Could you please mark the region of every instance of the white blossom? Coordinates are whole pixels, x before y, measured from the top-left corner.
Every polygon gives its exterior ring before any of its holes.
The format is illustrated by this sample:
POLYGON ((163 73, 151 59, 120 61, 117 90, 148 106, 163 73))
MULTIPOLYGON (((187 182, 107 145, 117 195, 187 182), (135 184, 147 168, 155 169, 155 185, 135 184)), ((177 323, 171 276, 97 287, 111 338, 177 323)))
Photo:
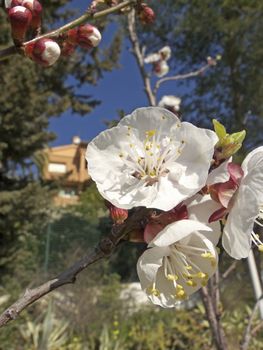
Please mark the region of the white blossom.
POLYGON ((118 126, 100 133, 88 146, 86 156, 89 174, 95 182, 101 195, 117 207, 127 209, 138 206, 143 206, 165 210, 170 210, 178 204, 196 193, 205 185, 214 150, 214 146, 218 139, 214 131, 198 128, 191 124, 186 122, 181 123, 175 115, 167 110, 157 107, 139 108, 121 120, 118 126))
POLYGON ((245 258, 248 256, 252 241, 259 247, 259 250, 263 251, 263 245, 258 236, 253 231, 253 226, 263 207, 263 146, 262 146, 249 153, 242 164, 242 170, 245 172, 238 189, 231 200, 231 206, 224 229, 222 242, 225 249, 231 257, 238 259, 245 258))
POLYGON ((151 247, 145 251, 139 259, 137 265, 137 270, 142 288, 147 294, 150 300, 155 304, 165 307, 173 307, 179 302, 185 299, 207 283, 208 279, 213 275, 216 269, 218 261, 218 255, 215 247, 209 239, 203 234, 211 231, 211 228, 197 221, 191 220, 180 220, 165 227, 153 240, 149 245, 151 247))
POLYGON ((179 97, 171 95, 164 95, 160 101, 159 100, 158 106, 161 107, 169 109, 170 108, 174 109, 175 111, 179 111, 180 109, 181 99, 179 97))

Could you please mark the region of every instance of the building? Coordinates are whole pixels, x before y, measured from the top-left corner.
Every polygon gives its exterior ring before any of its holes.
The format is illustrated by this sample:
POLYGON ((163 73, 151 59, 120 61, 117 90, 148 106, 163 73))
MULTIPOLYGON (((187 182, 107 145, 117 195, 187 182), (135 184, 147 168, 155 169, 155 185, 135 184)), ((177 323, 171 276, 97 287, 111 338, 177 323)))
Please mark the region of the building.
POLYGON ((55 198, 55 204, 61 206, 65 206, 69 204, 74 204, 78 201, 80 193, 87 187, 90 180, 87 170, 87 163, 85 159, 85 154, 87 146, 87 143, 82 141, 78 136, 74 136, 71 144, 49 148, 45 150, 47 161, 44 169, 43 176, 45 180, 60 180, 61 188, 58 194, 55 198))

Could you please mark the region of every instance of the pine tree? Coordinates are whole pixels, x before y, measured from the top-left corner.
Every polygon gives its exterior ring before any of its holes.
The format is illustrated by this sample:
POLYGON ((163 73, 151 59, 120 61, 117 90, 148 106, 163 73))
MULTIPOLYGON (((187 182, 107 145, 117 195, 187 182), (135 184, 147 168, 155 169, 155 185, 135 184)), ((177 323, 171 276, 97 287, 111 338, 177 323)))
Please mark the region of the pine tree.
MULTIPOLYGON (((50 202, 49 189, 42 183, 38 173, 32 169, 32 165, 36 159, 39 160, 38 153, 56 136, 48 130, 49 118, 53 116, 59 116, 67 110, 85 116, 100 102, 86 94, 78 95, 78 87, 82 87, 88 84, 96 84, 103 75, 104 71, 109 71, 115 67, 121 50, 121 37, 118 33, 105 50, 95 49, 90 52, 80 49, 71 57, 61 58, 57 64, 47 69, 40 67, 26 58, 16 55, 0 63, 0 83, 1 87, 0 102, 0 273, 1 279, 5 270, 10 272, 18 260, 18 250, 22 251, 21 245, 30 250, 27 246, 30 239, 34 240, 34 235, 40 234, 47 221, 50 202), (70 85, 70 76, 76 83, 70 85)), ((76 11, 69 10, 70 6, 69 2, 64 0, 52 1, 43 1, 44 19, 44 30, 56 27, 56 21, 65 21, 77 17, 76 11)), ((12 44, 9 25, 5 10, 0 8, 0 26, 1 32, 0 49, 12 44)), ((107 18, 97 24, 102 32, 107 25, 107 18)))

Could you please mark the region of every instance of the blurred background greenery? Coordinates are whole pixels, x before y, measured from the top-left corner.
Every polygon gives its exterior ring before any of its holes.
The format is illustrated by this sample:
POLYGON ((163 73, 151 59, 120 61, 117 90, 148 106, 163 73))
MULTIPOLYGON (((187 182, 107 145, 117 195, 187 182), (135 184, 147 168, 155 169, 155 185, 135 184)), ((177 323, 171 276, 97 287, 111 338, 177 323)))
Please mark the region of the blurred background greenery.
MULTIPOLYGON (((107 48, 95 50, 88 54, 80 49, 71 59, 62 59, 55 67, 45 70, 21 57, 14 57, 0 63, 0 83, 2 87, 0 97, 0 310, 4 309, 28 287, 34 286, 57 274, 91 249, 101 237, 109 232, 111 224, 106 208, 94 185, 90 186, 82 193, 78 204, 64 208, 54 207, 52 199, 61 184, 46 182, 41 175, 45 160, 42 156, 42 151, 55 136, 48 128, 50 118, 67 112, 87 115, 98 103, 99 96, 80 95, 77 88, 99 83, 105 72, 116 68, 123 48, 130 45, 126 38, 125 20, 117 18, 118 28, 107 48)), ((124 243, 109 260, 99 262, 81 274, 74 286, 66 286, 29 308, 17 320, 0 331, 0 350, 36 349, 41 350, 96 350, 114 350, 213 349, 210 330, 204 309, 198 297, 178 309, 164 310, 145 304, 139 306, 131 296, 127 300, 120 297, 129 284, 137 281, 136 262, 144 247, 130 243, 124 243)), ((263 54, 262 1, 199 1, 149 1, 158 14, 155 26, 138 28, 141 44, 146 45, 149 52, 157 50, 165 44, 171 45, 173 52, 171 66, 175 73, 192 70, 200 65, 207 55, 222 54, 222 62, 204 77, 193 82, 181 82, 175 87, 179 91, 184 91, 182 112, 185 120, 191 120, 202 126, 207 126, 216 114, 231 132, 248 128, 247 149, 262 143, 262 74, 263 54)), ((223 300, 223 324, 229 340, 229 349, 238 349, 254 303, 254 299, 246 261, 240 261, 232 274, 223 280, 221 285, 223 300)), ((45 24, 47 28, 74 15, 70 0, 45 1, 45 24)), ((11 43, 9 28, 4 9, 0 7, 0 49, 11 43)), ((263 350, 263 337, 259 319, 255 319, 250 349, 263 350)), ((220 270, 225 272, 232 262, 224 253, 221 257, 220 270)), ((106 20, 99 24, 102 31, 110 23, 106 20)), ((262 267, 259 254, 256 261, 262 267)))

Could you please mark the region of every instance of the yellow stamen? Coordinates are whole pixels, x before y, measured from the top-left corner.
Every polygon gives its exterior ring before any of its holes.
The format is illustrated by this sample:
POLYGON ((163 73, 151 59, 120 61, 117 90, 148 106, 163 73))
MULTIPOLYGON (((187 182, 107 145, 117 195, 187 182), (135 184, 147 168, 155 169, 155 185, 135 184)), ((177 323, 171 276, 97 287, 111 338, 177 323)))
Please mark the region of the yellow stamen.
POLYGON ((187 285, 192 287, 196 287, 197 283, 195 281, 191 280, 190 280, 186 282, 187 285))
POLYGON ((153 130, 149 130, 145 132, 147 133, 145 133, 147 138, 151 138, 152 137, 156 134, 156 130, 155 129, 153 130))
POLYGON ((202 272, 198 272, 196 275, 197 278, 203 279, 207 279, 208 277, 208 275, 207 274, 202 272))
POLYGON ((177 298, 182 300, 186 299, 187 295, 184 290, 179 290, 181 291, 176 292, 176 296, 177 298))
POLYGON ((177 281, 178 280, 178 276, 176 275, 168 274, 167 277, 168 280, 171 281, 177 281))
POLYGON ((147 293, 152 294, 150 295, 158 296, 156 297, 160 296, 160 294, 159 290, 155 288, 150 286, 150 287, 147 288, 147 293))

